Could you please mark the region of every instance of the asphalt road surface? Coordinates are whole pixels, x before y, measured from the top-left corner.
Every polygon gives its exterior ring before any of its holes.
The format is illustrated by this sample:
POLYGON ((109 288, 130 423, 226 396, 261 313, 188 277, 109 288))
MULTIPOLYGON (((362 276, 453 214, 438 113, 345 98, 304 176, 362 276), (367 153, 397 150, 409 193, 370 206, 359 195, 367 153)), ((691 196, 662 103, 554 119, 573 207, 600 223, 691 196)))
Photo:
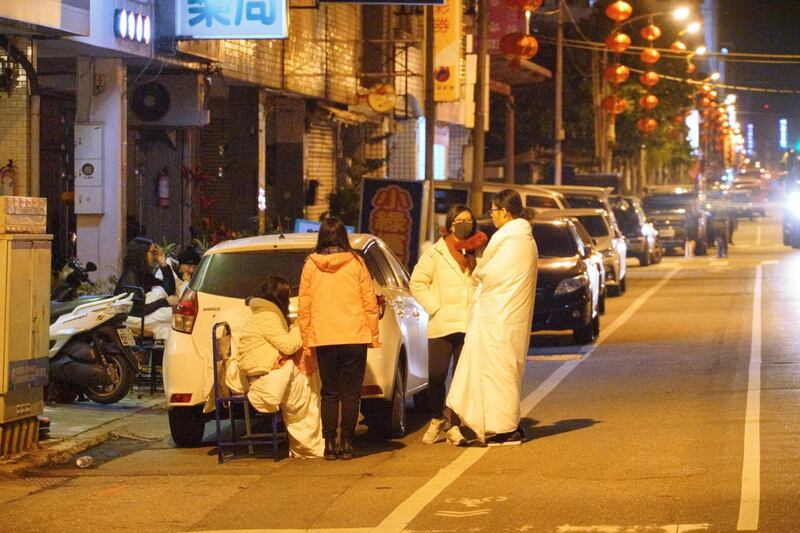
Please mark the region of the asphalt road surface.
POLYGON ((445 443, 422 445, 425 414, 412 413, 410 434, 402 440, 387 442, 363 437, 357 441, 357 457, 350 462, 242 457, 217 466, 209 424, 204 447, 177 450, 168 438, 151 442, 124 437, 95 449, 96 466, 82 471, 70 465, 33 472, 16 483, 19 496, 0 498, 0 531, 204 531, 229 530, 647 532, 760 530, 769 532, 800 531, 800 252, 781 245, 780 215, 741 223, 728 259, 667 257, 661 264, 641 269, 632 261, 626 295, 609 300, 599 343, 588 347, 573 346, 566 335, 535 335, 523 384, 523 424, 530 439, 521 446, 500 448, 456 448, 445 443))

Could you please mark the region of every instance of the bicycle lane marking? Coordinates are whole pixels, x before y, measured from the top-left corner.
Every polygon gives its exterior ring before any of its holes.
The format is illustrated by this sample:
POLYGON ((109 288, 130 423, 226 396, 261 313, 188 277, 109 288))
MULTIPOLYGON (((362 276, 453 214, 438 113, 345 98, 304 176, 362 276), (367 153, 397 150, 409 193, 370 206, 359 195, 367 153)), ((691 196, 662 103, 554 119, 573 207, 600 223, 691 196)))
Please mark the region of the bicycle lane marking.
MULTIPOLYGON (((432 478, 392 511, 374 530, 384 532, 401 532, 412 522, 427 505, 488 452, 489 448, 469 448, 449 464, 437 472, 432 478)), ((641 295, 619 316, 603 330, 594 345, 586 352, 581 360, 570 360, 563 364, 538 387, 521 401, 520 412, 524 417, 583 361, 587 360, 595 350, 628 321, 644 304, 673 278, 682 267, 678 265, 671 270, 658 282, 641 295)))

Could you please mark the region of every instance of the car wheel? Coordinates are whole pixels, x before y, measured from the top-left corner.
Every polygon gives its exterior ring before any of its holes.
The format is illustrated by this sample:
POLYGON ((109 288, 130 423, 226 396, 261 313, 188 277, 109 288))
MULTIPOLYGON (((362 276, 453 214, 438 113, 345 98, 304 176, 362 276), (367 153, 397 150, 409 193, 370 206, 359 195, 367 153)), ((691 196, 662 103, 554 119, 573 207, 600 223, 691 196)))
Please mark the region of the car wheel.
POLYGON ((599 338, 600 330, 600 321, 599 314, 592 319, 592 333, 595 340, 598 336, 599 338))
POLYGON ((656 264, 660 263, 663 257, 664 253, 663 249, 658 243, 652 254, 651 260, 651 264, 656 264))
POLYGON ((576 344, 581 345, 588 344, 592 342, 594 338, 593 327, 593 321, 590 320, 587 324, 573 329, 573 339, 576 344))
POLYGON ((200 445, 202 442, 205 426, 205 419, 203 413, 202 405, 187 407, 172 407, 168 409, 168 420, 172 438, 176 445, 180 447, 192 447, 200 445))
POLYGON ((367 419, 367 425, 374 428, 383 436, 390 438, 401 438, 405 435, 406 429, 405 384, 404 365, 401 359, 396 369, 393 391, 390 400, 374 400, 362 401, 362 409, 367 419))
POLYGON ((611 285, 606 287, 608 288, 606 289, 609 297, 617 297, 621 295, 621 290, 619 285, 611 285))
POLYGON ((645 267, 650 265, 651 263, 651 253, 649 248, 646 248, 644 252, 638 257, 638 259, 640 266, 645 267))
POLYGON ((602 315, 603 314, 605 314, 606 308, 606 304, 605 299, 606 297, 605 290, 601 294, 598 300, 598 313, 602 315))
POLYGON ((627 288, 627 277, 623 277, 619 282, 620 292, 620 294, 624 294, 626 292, 627 288))

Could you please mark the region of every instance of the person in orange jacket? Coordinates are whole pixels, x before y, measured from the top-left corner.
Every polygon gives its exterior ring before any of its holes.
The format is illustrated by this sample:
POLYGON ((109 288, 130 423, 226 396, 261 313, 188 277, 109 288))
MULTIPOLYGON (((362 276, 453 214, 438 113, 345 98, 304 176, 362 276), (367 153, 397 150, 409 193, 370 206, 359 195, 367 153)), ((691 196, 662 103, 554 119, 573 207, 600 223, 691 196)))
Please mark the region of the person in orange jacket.
POLYGON ((316 349, 322 387, 321 416, 325 443, 324 456, 326 460, 351 459, 353 452, 352 443, 358 417, 361 388, 365 372, 368 347, 379 347, 379 312, 371 276, 364 262, 351 247, 345 227, 339 219, 332 217, 322 222, 315 251, 305 262, 300 281, 298 317, 304 349, 316 349), (341 438, 340 447, 336 441, 337 429, 341 438), (341 401, 341 423, 339 419, 339 405, 341 401))

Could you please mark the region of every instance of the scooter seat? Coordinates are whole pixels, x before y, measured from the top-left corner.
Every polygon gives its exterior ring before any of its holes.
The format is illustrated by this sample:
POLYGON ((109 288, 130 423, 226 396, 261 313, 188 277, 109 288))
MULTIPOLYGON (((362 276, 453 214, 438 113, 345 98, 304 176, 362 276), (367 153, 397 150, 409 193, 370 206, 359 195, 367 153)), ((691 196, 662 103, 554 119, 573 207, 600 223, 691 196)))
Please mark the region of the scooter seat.
POLYGON ((79 306, 88 303, 108 298, 108 296, 88 295, 86 296, 81 296, 73 300, 62 302, 51 301, 50 308, 50 324, 54 323, 58 318, 66 314, 70 313, 79 306))

